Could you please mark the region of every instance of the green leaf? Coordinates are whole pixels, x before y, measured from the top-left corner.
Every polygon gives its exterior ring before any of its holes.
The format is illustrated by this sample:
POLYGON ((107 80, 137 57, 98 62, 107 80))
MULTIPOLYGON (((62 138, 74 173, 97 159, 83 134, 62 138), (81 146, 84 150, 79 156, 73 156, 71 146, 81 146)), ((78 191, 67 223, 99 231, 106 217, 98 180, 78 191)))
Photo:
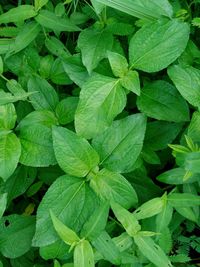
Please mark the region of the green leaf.
POLYGON ((135 114, 119 120, 114 121, 112 125, 106 130, 104 132, 93 139, 92 144, 97 152, 100 154, 101 165, 110 170, 124 173, 133 170, 136 161, 142 149, 145 132, 146 124, 146 117, 142 114, 135 114))
POLYGON ((193 142, 198 142, 199 144, 200 140, 200 112, 197 112, 197 111, 193 113, 190 123, 188 127, 187 135, 192 138, 193 142))
POLYGON ((76 246, 74 252, 74 267, 95 267, 94 256, 93 249, 89 242, 86 240, 81 240, 76 246))
POLYGON ((31 92, 38 92, 30 96, 30 99, 33 106, 36 110, 48 109, 49 110, 54 111, 59 101, 58 98, 58 96, 55 90, 54 89, 46 80, 39 77, 33 77, 29 79, 28 84, 28 91, 31 92))
POLYGON ((52 112, 48 110, 38 110, 31 112, 21 120, 17 127, 18 130, 23 129, 24 127, 36 125, 42 125, 47 127, 51 129, 51 126, 59 124, 58 123, 58 121, 53 112, 52 112))
POLYGON ((33 125, 25 126, 20 128, 20 134, 19 136, 22 148, 22 151, 20 159, 20 163, 21 163, 27 166, 38 167, 43 167, 56 164, 56 161, 53 149, 53 145, 51 129, 41 124, 31 124, 33 125))
POLYGON ((95 174, 97 175, 91 179, 90 184, 90 185, 97 195, 104 200, 113 201, 119 204, 123 207, 125 208, 129 208, 137 204, 137 196, 134 189, 133 188, 129 182, 121 175, 117 173, 112 172, 106 169, 102 169, 99 173, 95 174))
POLYGON ((168 196, 168 201, 171 206, 176 208, 177 206, 178 208, 185 207, 192 207, 199 206, 200 204, 200 196, 194 195, 195 194, 185 193, 173 193, 168 196))
POLYGON ((74 24, 67 18, 63 18, 56 16, 56 14, 50 11, 46 10, 41 10, 37 16, 35 18, 36 21, 42 26, 46 28, 50 29, 54 31, 59 31, 57 32, 65 31, 69 32, 80 31, 80 28, 78 27, 74 24))
POLYGON ((138 235, 134 236, 134 241, 143 255, 152 262, 155 266, 160 267, 160 266, 165 267, 170 267, 172 266, 168 258, 160 247, 153 241, 151 237, 145 236, 140 235, 140 232, 138 235))
POLYGON ((48 0, 34 0, 35 9, 38 10, 42 8, 44 6, 50 1, 48 0))
POLYGON ((59 127, 53 127, 53 145, 56 158, 59 165, 65 172, 78 177, 84 177, 93 169, 98 165, 99 161, 99 157, 95 150, 91 147, 87 140, 79 136, 73 132, 65 128, 59 127))
POLYGON ((5 13, 0 15, 0 23, 8 23, 13 22, 15 23, 20 22, 24 20, 28 19, 37 15, 37 13, 32 5, 18 5, 20 6, 11 9, 5 13))
POLYGON ((123 109, 126 103, 126 95, 123 89, 119 84, 119 80, 104 76, 100 75, 93 75, 83 86, 80 95, 79 103, 76 111, 75 118, 75 125, 77 133, 85 138, 90 139, 104 130, 111 124, 113 120, 123 109))
POLYGON ((52 211, 53 210, 50 210, 51 220, 52 218, 53 225, 56 231, 59 236, 66 244, 71 245, 80 241, 80 240, 76 233, 60 221, 55 215, 52 211))
POLYGON ((19 161, 20 156, 21 152, 21 146, 19 140, 15 134, 13 133, 8 133, 8 134, 1 136, 0 137, 0 177, 5 181, 10 177, 16 168, 19 161))
POLYGON ((128 234, 129 236, 134 237, 137 232, 141 230, 141 227, 135 215, 135 214, 130 213, 130 212, 122 207, 118 204, 114 202, 112 202, 111 205, 113 211, 116 217, 120 222, 128 234))
POLYGON ((97 251, 101 253, 104 259, 110 262, 115 265, 119 265, 121 261, 121 257, 120 252, 118 248, 115 244, 114 242, 106 231, 103 231, 98 238, 95 239, 92 243, 92 244, 97 250, 97 251))
POLYGON ((166 202, 163 207, 162 211, 156 216, 156 231, 160 233, 161 232, 168 227, 168 226, 172 219, 173 212, 173 208, 166 202))
POLYGON ((53 62, 53 63, 50 69, 49 77, 53 83, 57 84, 58 85, 66 85, 74 83, 72 81, 66 73, 63 66, 62 61, 62 59, 58 58, 53 62))
POLYGON ((193 182, 198 180, 198 176, 197 174, 191 175, 190 179, 184 180, 184 178, 186 174, 186 170, 182 168, 175 168, 170 170, 169 170, 163 173, 156 177, 157 180, 164 183, 169 184, 176 184, 174 185, 189 183, 193 183, 193 182))
POLYGON ((92 241, 96 239, 101 233, 104 229, 105 229, 108 217, 109 209, 109 204, 106 202, 105 202, 101 204, 100 205, 95 211, 84 225, 81 231, 81 237, 88 239, 92 241))
POLYGON ((3 38, 1 38, 0 41, 0 55, 5 54, 10 50, 13 45, 14 41, 13 39, 3 38))
POLYGON ((65 175, 61 177, 56 179, 54 183, 50 186, 47 192, 40 203, 37 213, 36 232, 33 241, 33 245, 41 247, 51 244, 58 240, 58 236, 54 230, 49 211, 50 208, 54 212, 55 216, 70 228, 76 232, 79 232, 82 226, 91 215, 97 207, 97 200, 95 197, 95 195, 85 182, 84 180, 73 177, 71 176, 65 175))
POLYGON ((22 28, 20 30, 17 36, 16 37, 15 41, 13 45, 13 49, 9 52, 12 54, 17 53, 25 48, 32 42, 33 42, 39 33, 41 29, 40 25, 38 23, 34 22, 29 22, 31 23, 24 24, 22 28))
POLYGON ((3 61, 1 55, 0 57, 0 74, 4 73, 3 72, 3 61))
POLYGON ((159 2, 155 0, 146 1, 144 0, 128 0, 124 3, 123 1, 123 3, 119 0, 109 0, 111 1, 103 0, 95 0, 98 2, 104 4, 135 17, 144 19, 142 18, 153 20, 162 16, 164 16, 171 17, 173 13, 172 7, 167 0, 160 0, 159 2))
POLYGON ((50 245, 42 247, 40 247, 39 252, 41 257, 46 260, 55 259, 55 258, 60 259, 67 255, 67 251, 68 251, 70 247, 64 243, 60 238, 59 240, 55 242, 50 245))
POLYGON ((132 38, 130 42, 129 50, 129 54, 131 67, 137 69, 147 72, 154 72, 159 71, 165 68, 173 62, 179 57, 186 47, 188 41, 189 35, 189 28, 188 24, 175 19, 172 20, 162 19, 144 26, 139 30, 136 33, 132 38))
POLYGON ((109 51, 108 54, 107 52, 109 62, 114 75, 117 77, 121 77, 121 78, 125 76, 128 71, 128 63, 126 59, 126 58, 119 54, 114 52, 109 51))
POLYGON ((0 220, 3 215, 5 210, 6 210, 7 202, 7 201, 7 193, 4 193, 0 195, 0 220))
POLYGON ((16 122, 17 116, 14 105, 10 103, 11 104, 1 105, 0 106, 0 128, 6 129, 9 130, 13 128, 14 128, 16 122))
POLYGON ((78 97, 67 97, 59 102, 57 106, 55 111, 56 113, 56 115, 60 124, 63 125, 67 124, 73 121, 74 119, 75 113, 78 103, 78 97))
POLYGON ((198 224, 198 218, 197 214, 195 214, 194 210, 190 207, 177 207, 175 208, 178 213, 187 219, 192 221, 193 222, 198 224))
POLYGON ((174 123, 163 121, 153 121, 155 122, 151 122, 147 123, 147 127, 145 135, 144 146, 145 147, 149 147, 153 150, 156 151, 161 150, 167 148, 168 144, 172 143, 173 141, 179 133, 182 128, 183 125, 180 123, 174 123))
POLYGON ((80 87, 82 87, 85 82, 86 82, 89 77, 89 75, 85 67, 83 66, 80 55, 78 54, 74 54, 76 55, 70 56, 68 58, 63 60, 63 66, 65 71, 68 75, 72 81, 80 87))
POLYGON ((175 65, 168 68, 168 74, 170 78, 173 82, 180 93, 183 97, 185 99, 192 105, 198 107, 200 106, 200 87, 199 83, 200 75, 200 70, 190 66, 187 66, 175 65))
POLYGON ((21 101, 28 99, 26 98, 33 94, 34 93, 27 93, 16 95, 13 96, 12 94, 4 92, 5 91, 0 90, 0 105, 3 105, 16 102, 20 100, 23 100, 21 101))
POLYGON ((162 210, 164 206, 164 202, 162 198, 160 198, 156 197, 158 198, 153 198, 150 200, 144 203, 138 208, 133 213, 136 219, 139 220, 151 217, 156 215, 160 213, 162 210))
POLYGON ((137 106, 140 111, 144 113, 148 116, 155 119, 176 122, 189 121, 189 109, 185 100, 179 94, 175 87, 168 83, 164 81, 157 81, 152 83, 148 84, 142 89, 141 94, 137 99, 137 106))
POLYGON ((96 68, 101 60, 107 56, 107 51, 112 49, 113 42, 113 38, 111 33, 107 31, 104 30, 100 31, 95 30, 97 29, 92 29, 88 28, 90 29, 86 29, 80 33, 78 40, 78 47, 79 47, 81 51, 83 64, 87 69, 90 74, 91 74, 92 70, 96 68))
POLYGON ((58 57, 62 57, 66 58, 70 56, 70 54, 66 47, 65 46, 60 40, 53 36, 47 36, 49 37, 45 39, 45 45, 48 50, 54 55, 58 57))
POLYGON ((137 95, 140 95, 140 81, 139 76, 137 71, 135 71, 129 70, 126 75, 122 78, 120 82, 123 87, 130 91, 131 91, 137 95))
POLYGON ((31 241, 34 234, 35 228, 35 217, 33 216, 13 215, 9 215, 11 216, 6 216, 1 219, 0 222, 0 230, 1 234, 0 241, 0 251, 4 256, 12 259, 15 258, 19 257, 24 254, 30 249, 31 245, 31 241))

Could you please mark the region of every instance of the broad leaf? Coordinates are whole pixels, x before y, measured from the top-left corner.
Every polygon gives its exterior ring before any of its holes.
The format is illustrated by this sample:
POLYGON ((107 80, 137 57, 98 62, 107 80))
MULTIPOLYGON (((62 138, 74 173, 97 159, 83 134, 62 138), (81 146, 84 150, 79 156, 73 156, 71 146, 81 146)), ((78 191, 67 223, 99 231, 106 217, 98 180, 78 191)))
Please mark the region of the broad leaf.
POLYGON ((106 202, 102 203, 101 203, 99 207, 95 211, 88 220, 83 226, 81 233, 81 236, 92 241, 96 239, 99 236, 106 226, 107 221, 108 217, 109 209, 109 204, 106 202))
POLYGON ((148 116, 156 119, 161 120, 176 122, 189 121, 189 109, 186 102, 172 85, 164 81, 157 81, 152 83, 148 84, 142 89, 141 94, 137 99, 137 106, 140 111, 144 113, 148 116))
POLYGON ((4 193, 0 195, 0 220, 3 215, 5 210, 6 210, 7 202, 7 201, 7 193, 4 193))
POLYGON ((9 11, 5 13, 0 15, 0 23, 20 22, 24 20, 28 19, 37 15, 37 13, 34 8, 33 6, 29 5, 19 5, 18 7, 10 9, 9 11))
POLYGON ((98 165, 99 161, 99 157, 95 150, 91 147, 87 140, 79 136, 75 133, 65 128, 59 127, 53 127, 53 145, 56 158, 59 165, 66 173, 79 177, 84 177, 93 169, 98 165))
POLYGON ((74 252, 74 267, 95 267, 94 256, 93 249, 89 242, 86 240, 81 240, 76 246, 74 252))
POLYGON ((0 128, 3 128, 9 130, 13 128, 14 128, 16 122, 17 116, 14 105, 10 103, 11 104, 1 105, 0 106, 0 128))
POLYGON ((143 203, 140 207, 135 210, 134 213, 133 213, 136 219, 139 220, 151 217, 156 215, 160 213, 162 210, 164 206, 164 202, 162 198, 153 198, 147 202, 143 203))
POLYGON ((53 145, 51 129, 41 124, 33 124, 35 125, 31 125, 25 126, 20 128, 20 134, 19 136, 22 148, 22 154, 21 152, 20 162, 25 165, 27 166, 38 167, 43 167, 56 164, 56 161, 53 148, 53 145))
POLYGON ((69 228, 59 220, 51 210, 50 209, 51 220, 52 218, 53 225, 56 231, 59 236, 66 244, 71 245, 81 240, 79 238, 77 235, 74 231, 69 228))
POLYGON ((140 95, 140 81, 138 72, 136 71, 129 70, 123 78, 122 78, 120 82, 123 87, 130 91, 131 91, 137 95, 140 95))
POLYGON ((111 1, 103 0, 95 0, 99 3, 101 3, 109 6, 118 10, 126 13, 130 15, 138 18, 145 19, 153 20, 162 16, 167 16, 171 17, 173 12, 172 7, 167 0, 162 0, 158 2, 159 1, 153 0, 148 1, 142 0, 128 0, 124 3, 123 3, 119 0, 109 0, 111 1))
POLYGON ((123 89, 119 84, 119 80, 104 76, 100 75, 93 75, 83 86, 80 95, 79 103, 76 111, 75 118, 75 125, 77 133, 82 136, 88 139, 93 137, 104 130, 111 124, 113 119, 122 111, 126 103, 126 95, 123 89))
POLYGON ((134 241, 143 255, 151 261, 155 266, 160 267, 160 266, 165 267, 170 267, 172 266, 168 258, 160 247, 153 241, 151 237, 145 236, 140 235, 140 232, 138 235, 134 236, 134 241))
POLYGON ((113 211, 116 217, 120 222, 125 229, 129 236, 134 237, 141 229, 141 227, 135 215, 136 214, 132 214, 127 210, 122 207, 118 204, 114 202, 112 202, 111 205, 113 211))
POLYGON ((184 50, 187 44, 189 36, 189 28, 188 24, 175 19, 172 20, 162 19, 144 26, 139 30, 136 33, 131 39, 129 49, 129 53, 131 68, 133 68, 148 72, 154 72, 159 71, 165 68, 177 59, 181 54, 184 50))
POLYGON ((100 252, 104 259, 114 264, 115 265, 119 265, 121 260, 121 257, 120 252, 118 248, 114 242, 106 231, 103 231, 99 237, 95 239, 92 243, 95 248, 100 252))
POLYGON ((35 228, 35 218, 34 216, 30 216, 16 215, 12 215, 3 217, 0 221, 0 230, 1 234, 0 239, 0 250, 2 254, 6 257, 12 258, 16 258, 19 257, 24 254, 30 249, 31 245, 31 241, 34 234, 35 228))
POLYGON ((135 114, 120 120, 114 121, 112 125, 104 132, 93 139, 92 144, 100 156, 101 161, 101 165, 110 170, 124 173, 129 172, 133 169, 135 163, 142 149, 146 126, 146 117, 142 114, 135 114))
POLYGON ((177 207, 191 207, 200 206, 200 196, 194 195, 195 194, 185 193, 173 193, 168 196, 168 200, 169 204, 176 208, 177 207))
POLYGON ((91 214, 93 213, 95 208, 97 208, 97 202, 94 194, 88 187, 84 180, 80 179, 70 176, 65 175, 57 179, 50 187, 41 202, 38 209, 37 214, 36 232, 33 241, 33 245, 41 247, 51 244, 57 240, 58 240, 58 236, 55 231, 52 223, 49 211, 50 208, 54 212, 55 216, 70 228, 76 232, 80 231, 83 225, 91 214))
POLYGON ((90 184, 92 188, 96 193, 98 196, 104 200, 113 201, 119 204, 123 207, 125 208, 129 208, 137 204, 137 196, 134 189, 133 188, 129 182, 121 175, 110 171, 106 169, 103 169, 98 173, 91 179, 90 184))
POLYGON ((108 59, 112 70, 114 75, 117 77, 124 77, 128 71, 128 63, 126 59, 126 58, 119 54, 114 52, 109 51, 108 54, 108 59))
POLYGON ((87 29, 83 31, 82 31, 80 35, 79 36, 78 43, 78 47, 80 48, 82 56, 82 60, 84 65, 87 69, 90 74, 94 68, 95 69, 100 61, 107 56, 107 50, 111 50, 113 42, 113 38, 111 33, 107 31, 103 30, 102 31, 98 31, 95 29, 87 29))
POLYGON ((175 65, 168 68, 168 74, 170 78, 173 82, 180 93, 191 105, 198 107, 200 106, 200 87, 199 83, 200 77, 200 70, 195 68, 191 66, 187 66, 175 65))
POLYGON ((35 19, 41 26, 48 28, 54 31, 65 31, 69 32, 76 31, 80 31, 80 28, 78 27, 74 24, 68 19, 66 18, 62 18, 58 16, 56 16, 56 14, 50 11, 46 10, 41 10, 35 19))
POLYGON ((28 91, 31 92, 35 92, 34 94, 30 96, 30 99, 33 106, 36 110, 48 109, 49 110, 54 111, 59 101, 58 100, 58 96, 55 90, 54 89, 46 80, 39 77, 32 77, 28 82, 28 91))
POLYGON ((34 3, 36 11, 37 10, 41 9, 41 8, 47 4, 49 0, 35 0, 34 3))
POLYGON ((67 97, 59 102, 57 106, 55 111, 56 113, 56 115, 60 124, 63 125, 67 124, 73 121, 74 119, 75 113, 78 103, 78 97, 67 97))
POLYGON ((0 177, 5 181, 10 177, 16 168, 21 154, 21 146, 19 140, 15 134, 13 133, 8 133, 8 134, 1 136, 0 137, 0 177))

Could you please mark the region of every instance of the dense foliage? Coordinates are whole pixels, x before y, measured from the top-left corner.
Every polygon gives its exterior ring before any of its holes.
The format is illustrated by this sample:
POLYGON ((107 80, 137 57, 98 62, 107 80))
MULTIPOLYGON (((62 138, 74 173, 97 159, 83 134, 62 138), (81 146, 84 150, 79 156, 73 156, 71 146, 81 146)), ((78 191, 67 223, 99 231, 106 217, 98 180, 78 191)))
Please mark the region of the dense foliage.
POLYGON ((9 267, 41 267, 45 266, 64 267, 144 267, 197 266, 200 261, 200 239, 198 235, 200 226, 200 113, 200 52, 199 47, 200 1, 172 0, 58 0, 5 0, 0 2, 0 217, 0 266, 9 267))

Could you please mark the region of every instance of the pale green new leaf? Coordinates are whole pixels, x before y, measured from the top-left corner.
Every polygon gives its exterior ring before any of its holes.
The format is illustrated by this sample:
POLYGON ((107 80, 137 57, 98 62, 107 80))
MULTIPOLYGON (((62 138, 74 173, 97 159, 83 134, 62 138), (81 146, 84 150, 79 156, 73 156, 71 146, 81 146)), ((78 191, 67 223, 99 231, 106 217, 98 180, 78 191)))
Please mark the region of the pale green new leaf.
POLYGON ((25 165, 27 166, 38 167, 45 167, 51 165, 55 165, 56 161, 53 148, 53 143, 52 138, 51 129, 44 125, 40 124, 32 124, 30 125, 23 125, 25 126, 20 128, 20 134, 19 136, 22 148, 22 154, 21 152, 20 162, 25 165))
POLYGON ((86 240, 81 240, 76 246, 74 252, 74 267, 95 267, 94 256, 93 249, 89 242, 86 240))
POLYGON ((80 28, 78 27, 74 24, 67 18, 62 18, 58 16, 56 16, 56 14, 50 11, 46 10, 41 10, 37 16, 35 18, 36 21, 42 26, 50 29, 54 31, 65 31, 69 32, 80 31, 80 28))
POLYGON ((143 255, 152 262, 155 266, 160 267, 170 267, 172 266, 168 258, 160 247, 155 243, 151 237, 139 235, 141 234, 139 232, 138 235, 134 236, 134 241, 143 255))
POLYGON ((107 52, 109 62, 114 75, 117 77, 124 77, 128 71, 128 63, 126 59, 126 58, 119 54, 114 52, 109 51, 108 54, 107 52))
POLYGON ((46 5, 49 1, 50 0, 35 0, 34 3, 36 11, 37 10, 41 9, 42 7, 46 5))
POLYGON ((4 73, 3 72, 3 61, 1 55, 0 57, 0 74, 4 73))
POLYGON ((140 81, 138 72, 136 71, 129 70, 126 74, 120 81, 121 85, 128 90, 131 91, 137 95, 140 95, 140 81))
POLYGON ((160 213, 164 207, 164 202, 162 198, 157 198, 159 197, 155 198, 154 198, 144 203, 138 208, 133 213, 136 219, 139 220, 151 217, 156 215, 160 213))
POLYGON ((112 49, 113 41, 113 37, 111 33, 107 31, 103 30, 102 31, 98 31, 95 29, 86 29, 80 33, 78 40, 78 47, 80 48, 82 56, 82 60, 84 65, 87 69, 90 74, 94 68, 95 69, 100 61, 107 56, 107 51, 112 49))
POLYGON ((166 202, 163 207, 162 211, 156 216, 156 231, 159 233, 163 231, 167 226, 168 228, 168 226, 171 221, 173 213, 173 208, 166 202))
POLYGON ((10 104, 2 105, 0 105, 0 128, 2 128, 6 130, 10 130, 10 129, 14 128, 16 122, 17 116, 16 112, 15 107, 11 102, 10 104))
POLYGON ((52 210, 50 210, 51 220, 52 218, 53 225, 57 233, 60 237, 66 244, 71 245, 78 242, 80 240, 76 233, 71 229, 61 222, 55 215, 52 210))
POLYGON ((184 50, 187 44, 189 37, 189 27, 187 23, 180 21, 176 19, 170 20, 166 19, 162 19, 144 26, 139 30, 136 33, 132 38, 130 42, 129 51, 129 55, 131 68, 138 69, 147 72, 154 72, 159 71, 165 68, 177 59, 181 54, 184 50))
POLYGON ((106 76, 98 75, 93 75, 83 86, 80 95, 79 103, 76 111, 75 118, 75 127, 78 134, 88 139, 90 139, 104 130, 111 124, 113 120, 123 109, 126 104, 126 95, 123 88, 119 85, 119 80, 111 78, 106 76))
POLYGON ((142 149, 146 126, 146 117, 142 114, 134 114, 119 120, 114 121, 112 125, 106 130, 104 132, 93 139, 92 144, 97 152, 99 153, 101 161, 101 165, 110 170, 120 172, 122 173, 129 172, 134 168, 134 165, 142 149))
POLYGON ((188 106, 186 102, 179 93, 174 86, 164 81, 156 81, 146 85, 142 90, 140 95, 137 99, 137 106, 140 111, 144 113, 148 116, 155 119, 160 120, 176 122, 189 121, 189 110, 188 106))
POLYGON ((34 6, 30 5, 18 5, 20 6, 11 9, 5 13, 1 14, 0 17, 0 23, 8 23, 13 22, 15 23, 28 19, 37 15, 37 13, 34 8, 34 6))
POLYGON ((187 66, 175 65, 168 68, 168 74, 170 78, 173 82, 178 90, 185 100, 186 100, 192 105, 199 108, 200 104, 200 70, 195 68, 191 66, 187 66))
POLYGON ((171 17, 173 13, 172 7, 167 0, 159 0, 159 2, 156 0, 126 0, 126 2, 122 2, 121 0, 95 0, 98 2, 106 5, 126 13, 130 15, 138 18, 145 19, 153 20, 162 16, 166 16, 171 17))
POLYGON ((111 207, 116 217, 120 222, 128 234, 129 236, 134 237, 137 232, 141 230, 141 227, 135 215, 131 213, 118 204, 114 202, 111 202, 111 207))
POLYGON ((8 133, 8 134, 1 136, 0 137, 0 177, 5 181, 10 177, 16 168, 19 161, 20 156, 21 152, 21 145, 19 140, 15 134, 13 133, 8 133))
POLYGON ((4 193, 0 195, 0 220, 3 215, 5 210, 6 210, 7 202, 7 201, 7 193, 4 193))
POLYGON ((97 153, 91 146, 88 141, 83 138, 79 136, 75 133, 65 128, 61 127, 53 127, 53 145, 56 158, 59 165, 66 173, 79 177, 84 177, 94 168, 99 164, 99 157, 97 153))
POLYGON ((90 184, 90 185, 97 195, 104 200, 113 201, 119 204, 123 207, 128 209, 129 208, 137 204, 137 196, 135 191, 129 182, 121 175, 117 173, 112 172, 106 169, 102 169, 99 173, 97 173, 95 177, 91 179, 90 184))

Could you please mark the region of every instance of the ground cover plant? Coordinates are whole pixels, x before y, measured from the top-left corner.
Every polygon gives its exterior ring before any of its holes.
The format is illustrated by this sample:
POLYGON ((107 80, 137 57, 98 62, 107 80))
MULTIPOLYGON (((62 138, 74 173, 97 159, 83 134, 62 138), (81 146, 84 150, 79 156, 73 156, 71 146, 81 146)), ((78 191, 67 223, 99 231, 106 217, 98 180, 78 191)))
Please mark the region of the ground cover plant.
POLYGON ((199 47, 200 1, 173 0, 36 0, 5 0, 0 2, 0 217, 0 267, 41 267, 45 266, 60 267, 144 267, 199 266, 200 256, 200 195, 200 52, 199 47))

